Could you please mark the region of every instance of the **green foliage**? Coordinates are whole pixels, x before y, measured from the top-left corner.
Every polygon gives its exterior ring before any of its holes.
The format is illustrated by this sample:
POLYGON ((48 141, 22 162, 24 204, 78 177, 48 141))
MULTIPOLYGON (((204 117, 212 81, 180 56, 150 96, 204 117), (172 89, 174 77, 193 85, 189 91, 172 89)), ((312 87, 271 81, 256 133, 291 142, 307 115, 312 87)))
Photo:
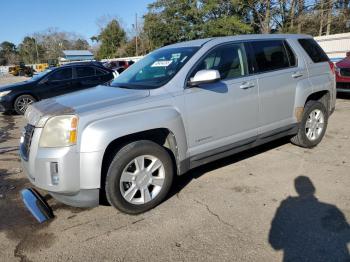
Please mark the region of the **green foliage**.
POLYGON ((75 41, 74 42, 72 48, 72 49, 77 50, 88 50, 90 47, 89 43, 84 39, 83 39, 80 38, 75 41))
POLYGON ((0 65, 13 64, 18 63, 19 58, 18 55, 17 49, 15 45, 15 44, 12 43, 7 41, 5 41, 0 44, 0 65))
POLYGON ((181 41, 189 40, 207 37, 232 35, 253 32, 250 24, 246 22, 246 13, 244 8, 240 1, 208 0, 158 0, 148 7, 149 11, 144 17, 145 21, 144 30, 149 37, 153 48, 181 41))
POLYGON ((126 34, 124 30, 116 19, 113 19, 101 32, 97 37, 98 41, 101 42, 100 48, 99 49, 97 55, 99 59, 115 57, 117 53, 118 48, 124 43, 126 42, 126 34))
POLYGON ((38 63, 42 62, 44 54, 44 48, 39 44, 37 42, 34 38, 30 37, 25 37, 21 44, 20 44, 18 48, 19 50, 19 54, 21 58, 21 60, 27 64, 31 64, 38 63))

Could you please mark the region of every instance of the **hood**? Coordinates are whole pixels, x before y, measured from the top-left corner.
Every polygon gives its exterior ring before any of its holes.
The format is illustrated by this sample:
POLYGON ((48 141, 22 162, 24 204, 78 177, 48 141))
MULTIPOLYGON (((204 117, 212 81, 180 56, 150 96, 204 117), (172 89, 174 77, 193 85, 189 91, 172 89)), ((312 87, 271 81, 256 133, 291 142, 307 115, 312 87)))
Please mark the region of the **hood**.
POLYGON ((23 88, 30 86, 31 86, 32 83, 25 81, 21 82, 15 83, 14 84, 4 85, 0 86, 0 91, 6 91, 18 89, 23 88))
POLYGON ((350 68, 350 57, 347 57, 342 60, 336 63, 336 66, 340 68, 350 68))
POLYGON ((116 105, 143 98, 149 96, 150 92, 149 90, 122 89, 122 88, 106 86, 99 86, 65 95, 56 97, 38 102, 28 107, 25 116, 30 124, 37 126, 40 126, 39 121, 44 115, 47 118, 55 115, 70 114, 83 114, 90 111, 99 110, 111 106, 116 105))

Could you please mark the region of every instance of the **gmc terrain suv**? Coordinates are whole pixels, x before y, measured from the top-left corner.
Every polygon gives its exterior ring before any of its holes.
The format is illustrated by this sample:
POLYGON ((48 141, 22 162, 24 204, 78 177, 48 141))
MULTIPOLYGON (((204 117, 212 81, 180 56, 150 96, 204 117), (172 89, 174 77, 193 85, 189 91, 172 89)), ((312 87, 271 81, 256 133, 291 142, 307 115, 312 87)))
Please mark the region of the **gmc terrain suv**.
POLYGON ((124 212, 131 214, 141 213, 158 205, 167 196, 175 175, 181 175, 198 166, 285 136, 290 136, 293 144, 310 149, 320 143, 326 131, 328 118, 334 110, 336 96, 335 75, 328 57, 309 35, 277 35, 250 35, 204 39, 175 44, 161 48, 151 53, 128 69, 108 86, 101 86, 42 101, 30 106, 25 114, 27 122, 21 140, 20 151, 23 165, 31 182, 37 187, 46 191, 59 201, 74 206, 85 207, 98 205, 100 199, 106 197, 111 205, 124 212))

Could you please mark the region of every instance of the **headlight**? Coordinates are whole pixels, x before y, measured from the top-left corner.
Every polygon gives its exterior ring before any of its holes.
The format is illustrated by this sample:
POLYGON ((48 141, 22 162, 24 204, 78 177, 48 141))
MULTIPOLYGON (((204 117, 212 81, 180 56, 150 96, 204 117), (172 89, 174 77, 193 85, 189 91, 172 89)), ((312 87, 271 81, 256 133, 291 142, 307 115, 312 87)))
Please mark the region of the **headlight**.
POLYGON ((58 116, 50 118, 46 123, 43 129, 40 139, 39 146, 42 147, 63 147, 75 145, 77 141, 77 135, 78 117, 71 115, 66 115, 62 116, 58 116))
POLYGON ((5 96, 11 92, 12 91, 2 91, 4 92, 0 92, 0 97, 1 97, 5 96))

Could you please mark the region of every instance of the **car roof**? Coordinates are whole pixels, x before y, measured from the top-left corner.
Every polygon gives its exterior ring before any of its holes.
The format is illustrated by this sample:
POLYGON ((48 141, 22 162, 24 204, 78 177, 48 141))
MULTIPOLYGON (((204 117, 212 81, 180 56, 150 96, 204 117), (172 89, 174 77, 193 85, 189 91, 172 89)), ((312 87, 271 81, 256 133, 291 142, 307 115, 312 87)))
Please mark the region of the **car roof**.
POLYGON ((66 64, 60 66, 61 68, 63 67, 80 66, 94 66, 103 67, 102 63, 95 61, 90 61, 88 62, 74 62, 66 64))
POLYGON ((93 66, 109 71, 114 71, 110 69, 105 67, 101 62, 95 61, 89 61, 87 62, 74 62, 62 65, 58 67, 55 68, 59 68, 72 67, 79 66, 93 66))
POLYGON ((249 34, 245 35, 239 35, 231 36, 217 37, 201 39, 182 42, 177 43, 173 44, 163 47, 164 48, 169 48, 190 47, 200 47, 204 45, 209 42, 215 41, 217 43, 222 43, 234 41, 251 40, 273 39, 280 38, 285 39, 289 39, 294 38, 292 39, 305 38, 312 38, 311 36, 303 34, 249 34))

